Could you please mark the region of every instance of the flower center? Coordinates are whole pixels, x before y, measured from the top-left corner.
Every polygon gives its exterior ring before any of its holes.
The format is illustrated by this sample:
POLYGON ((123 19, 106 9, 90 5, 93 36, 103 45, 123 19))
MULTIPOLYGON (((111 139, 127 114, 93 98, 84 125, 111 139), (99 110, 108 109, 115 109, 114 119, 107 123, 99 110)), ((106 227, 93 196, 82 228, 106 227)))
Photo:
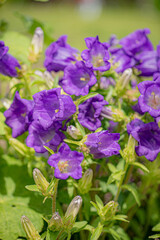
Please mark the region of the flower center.
POLYGON ((58 163, 58 167, 61 173, 67 173, 68 171, 68 167, 69 165, 67 160, 65 161, 59 161, 58 163))
POLYGON ((92 63, 94 67, 99 67, 104 65, 103 57, 100 55, 96 55, 98 56, 93 56, 92 59, 92 63))
POLYGON ((155 110, 160 109, 160 96, 154 92, 152 92, 150 96, 148 101, 148 105, 154 109, 157 109, 155 110))
POLYGON ((90 76, 87 74, 84 75, 84 76, 79 79, 82 81, 87 81, 87 82, 90 80, 90 76))

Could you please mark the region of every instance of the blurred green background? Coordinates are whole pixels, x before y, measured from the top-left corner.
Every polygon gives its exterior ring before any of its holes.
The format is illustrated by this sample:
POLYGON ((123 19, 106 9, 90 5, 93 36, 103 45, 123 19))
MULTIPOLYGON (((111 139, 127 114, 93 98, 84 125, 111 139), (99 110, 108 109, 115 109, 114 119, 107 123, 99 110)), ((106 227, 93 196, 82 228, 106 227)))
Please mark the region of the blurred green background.
POLYGON ((87 11, 87 6, 81 6, 83 1, 78 0, 72 1, 67 0, 63 1, 60 0, 44 2, 25 0, 7 0, 0 8, 0 20, 8 22, 8 29, 12 31, 25 32, 24 25, 18 16, 18 12, 24 15, 30 16, 44 23, 49 28, 49 32, 54 39, 56 39, 63 34, 68 34, 68 41, 72 46, 81 50, 85 48, 84 38, 87 37, 99 35, 101 41, 107 41, 111 34, 115 34, 119 38, 123 37, 137 29, 148 28, 151 30, 150 38, 155 46, 160 42, 160 0, 121 0, 107 0, 102 2, 99 0, 98 5, 94 5, 95 9, 91 9, 91 6, 87 11))

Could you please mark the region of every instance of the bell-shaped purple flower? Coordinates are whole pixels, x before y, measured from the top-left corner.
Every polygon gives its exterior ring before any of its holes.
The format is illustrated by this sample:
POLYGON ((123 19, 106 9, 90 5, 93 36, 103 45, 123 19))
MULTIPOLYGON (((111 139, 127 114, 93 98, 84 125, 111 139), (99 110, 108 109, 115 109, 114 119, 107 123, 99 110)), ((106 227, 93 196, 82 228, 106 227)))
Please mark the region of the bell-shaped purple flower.
POLYGON ((86 127, 87 128, 92 131, 94 131, 98 128, 101 127, 101 118, 102 120, 101 114, 103 107, 109 103, 103 99, 105 98, 102 95, 98 94, 98 95, 87 100, 81 104, 79 106, 79 112, 78 119, 82 126, 86 127))
POLYGON ((152 117, 156 117, 160 116, 160 76, 158 77, 154 77, 154 81, 144 81, 138 84, 138 87, 141 94, 138 100, 139 106, 141 111, 144 112, 149 112, 152 117))
POLYGON ((81 55, 82 59, 86 62, 86 66, 90 68, 93 68, 93 70, 99 71, 103 72, 109 70, 110 68, 110 64, 108 60, 110 59, 109 53, 108 50, 109 44, 107 43, 101 43, 99 40, 98 36, 94 37, 90 37, 85 39, 86 44, 88 48, 89 49, 84 50, 81 55))
POLYGON ((128 56, 135 56, 135 54, 139 54, 140 52, 147 51, 151 51, 153 50, 153 46, 151 42, 150 41, 147 36, 150 32, 150 30, 148 29, 145 29, 141 30, 136 30, 136 31, 121 39, 119 43, 123 48, 125 52, 128 56))
POLYGON ((73 115, 76 111, 76 107, 71 97, 67 95, 62 95, 60 94, 61 90, 60 88, 55 88, 57 89, 45 90, 44 90, 33 95, 33 97, 35 104, 33 112, 33 118, 34 120, 38 120, 41 125, 46 129, 52 125, 53 121, 62 121, 67 119, 73 115))
POLYGON ((11 128, 12 128, 12 136, 15 138, 21 135, 26 131, 27 131, 32 118, 33 101, 28 100, 24 99, 21 99, 18 92, 16 92, 13 102, 10 107, 9 109, 4 112, 4 117, 5 115, 6 119, 5 123, 11 128))
POLYGON ((85 143, 88 148, 90 149, 90 153, 93 154, 94 158, 98 159, 99 158, 104 158, 110 157, 110 156, 119 154, 120 146, 117 142, 119 140, 120 136, 120 134, 118 133, 109 133, 109 131, 105 130, 104 131, 93 133, 88 135, 87 140, 85 143))
POLYGON ((7 53, 9 48, 5 46, 4 42, 2 41, 0 41, 0 73, 4 75, 12 77, 16 77, 17 76, 17 72, 16 68, 20 68, 20 64, 18 63, 17 59, 12 56, 11 55, 7 53))
POLYGON ((45 145, 54 151, 57 151, 57 148, 61 142, 62 142, 65 137, 63 133, 58 130, 61 126, 62 125, 58 122, 54 122, 51 126, 46 129, 42 128, 44 127, 36 121, 33 121, 28 130, 29 132, 29 134, 26 140, 26 143, 28 147, 30 147, 34 148, 37 153, 43 153, 47 151, 44 147, 45 145))
POLYGON ((71 45, 67 44, 67 36, 63 35, 57 41, 52 43, 47 49, 45 55, 46 53, 46 57, 44 62, 44 66, 45 66, 48 72, 53 71, 57 72, 61 70, 63 71, 66 66, 73 61, 77 61, 75 57, 78 51, 70 46, 71 45))
POLYGON ((92 70, 92 69, 86 67, 86 66, 83 61, 77 61, 76 64, 71 64, 66 67, 64 71, 64 76, 62 80, 61 78, 60 84, 65 92, 71 95, 77 95, 75 96, 83 95, 87 95, 89 92, 90 87, 94 85, 95 84, 97 80, 92 70))
POLYGON ((144 156, 150 161, 151 161, 155 160, 157 156, 160 151, 160 128, 159 128, 157 123, 153 122, 148 123, 146 124, 141 121, 142 120, 136 119, 127 125, 128 134, 129 132, 138 142, 138 146, 135 147, 136 152, 138 156, 144 156))
POLYGON ((82 153, 75 151, 71 151, 69 147, 66 143, 62 143, 61 147, 59 149, 58 153, 51 155, 48 160, 48 164, 56 169, 54 171, 54 176, 59 179, 66 179, 70 176, 75 179, 80 179, 82 176, 82 169, 81 165, 80 165, 84 158, 83 153, 82 153))

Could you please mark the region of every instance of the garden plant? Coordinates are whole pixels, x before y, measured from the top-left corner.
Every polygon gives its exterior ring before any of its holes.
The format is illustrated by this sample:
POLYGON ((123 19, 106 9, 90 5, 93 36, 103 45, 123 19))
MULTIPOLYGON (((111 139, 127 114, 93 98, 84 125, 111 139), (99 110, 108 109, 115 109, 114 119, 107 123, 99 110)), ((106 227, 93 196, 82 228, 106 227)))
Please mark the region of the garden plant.
POLYGON ((160 238, 160 197, 159 193, 160 181, 160 51, 160 44, 155 50, 149 38, 150 29, 139 29, 120 39, 113 35, 108 41, 102 43, 98 36, 85 38, 86 48, 81 52, 68 44, 66 35, 61 36, 57 39, 52 39, 41 25, 36 27, 27 53, 28 59, 21 57, 21 53, 16 56, 9 53, 11 49, 7 46, 3 37, 0 43, 0 82, 1 86, 0 125, 0 160, 1 170, 0 179, 1 183, 0 194, 0 239, 5 240, 27 239, 32 240, 48 240, 79 239, 137 240, 156 239, 160 238))

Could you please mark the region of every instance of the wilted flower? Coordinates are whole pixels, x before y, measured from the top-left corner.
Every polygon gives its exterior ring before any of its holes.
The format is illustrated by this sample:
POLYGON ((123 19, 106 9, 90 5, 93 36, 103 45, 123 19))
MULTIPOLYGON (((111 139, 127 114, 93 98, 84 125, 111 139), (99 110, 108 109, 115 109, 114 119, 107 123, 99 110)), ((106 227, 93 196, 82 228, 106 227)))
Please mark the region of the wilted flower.
POLYGON ((17 59, 12 56, 11 55, 7 53, 9 49, 10 48, 6 47, 3 41, 0 41, 0 73, 4 75, 12 77, 16 77, 17 76, 17 72, 16 68, 20 68, 20 64, 18 63, 17 59))
POLYGON ((86 127, 87 128, 92 131, 94 131, 98 128, 101 127, 101 119, 102 121, 101 113, 104 106, 108 104, 108 102, 103 99, 105 98, 101 95, 99 94, 94 97, 90 98, 81 104, 79 106, 79 110, 78 119, 82 126, 86 127))
POLYGON ((110 59, 109 53, 108 50, 108 43, 101 43, 99 40, 98 36, 94 37, 90 37, 85 39, 86 44, 88 48, 89 49, 84 50, 81 55, 82 59, 86 62, 86 66, 90 68, 92 67, 93 69, 94 70, 103 72, 109 70, 110 68, 110 64, 108 60, 110 59))
POLYGON ((71 64, 66 67, 64 71, 64 76, 62 80, 61 78, 60 84, 65 92, 71 95, 77 95, 75 96, 83 95, 87 95, 89 92, 90 87, 94 85, 95 84, 97 80, 93 72, 89 67, 88 69, 84 63, 85 62, 79 61, 80 62, 76 62, 76 64, 71 64))
POLYGON ((12 136, 16 138, 17 137, 27 131, 32 118, 33 101, 22 99, 21 98, 18 92, 16 92, 13 102, 10 107, 11 108, 7 109, 4 113, 5 118, 6 116, 6 120, 5 122, 8 126, 12 128, 12 136))
POLYGON ((94 158, 97 158, 110 157, 110 156, 119 154, 120 147, 118 143, 117 144, 118 139, 119 141, 120 135, 119 133, 110 133, 106 130, 103 131, 94 133, 88 135, 87 140, 85 143, 90 150, 90 153, 93 154, 94 158))
POLYGON ((82 176, 82 170, 81 165, 80 165, 84 158, 83 153, 82 153, 75 151, 71 151, 68 145, 64 143, 63 142, 61 146, 59 149, 58 153, 56 153, 50 156, 48 160, 48 164, 56 169, 54 171, 54 176, 59 179, 66 179, 70 176, 75 179, 80 179, 82 176))
POLYGON ((57 72, 61 70, 63 71, 67 65, 73 61, 76 61, 75 55, 77 54, 77 50, 73 48, 68 44, 67 43, 67 36, 63 35, 65 36, 61 36, 56 42, 54 42, 47 48, 46 53, 46 57, 44 62, 44 66, 45 66, 48 72, 53 71, 57 72))

